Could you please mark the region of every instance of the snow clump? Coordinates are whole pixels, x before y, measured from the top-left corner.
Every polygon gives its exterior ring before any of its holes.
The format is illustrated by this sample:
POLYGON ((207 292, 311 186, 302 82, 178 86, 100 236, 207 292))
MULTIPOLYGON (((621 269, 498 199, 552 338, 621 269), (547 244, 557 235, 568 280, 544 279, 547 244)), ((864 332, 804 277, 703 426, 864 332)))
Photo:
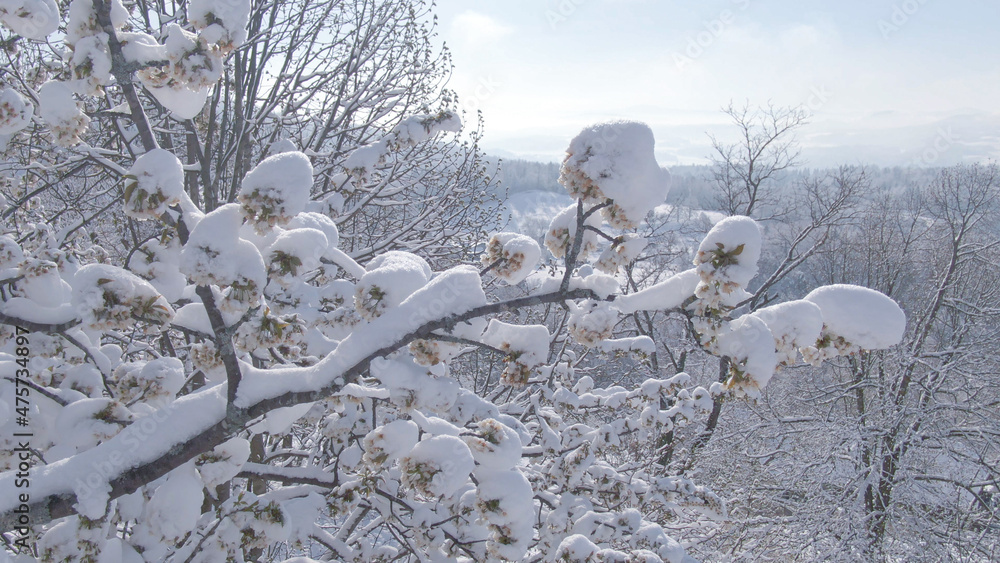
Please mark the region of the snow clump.
POLYGON ((367 266, 367 271, 360 279, 355 290, 355 307, 364 319, 370 320, 379 316, 387 309, 397 306, 413 293, 422 287, 430 280, 432 271, 428 263, 422 258, 414 254, 402 251, 390 251, 373 259, 367 266))
POLYGON ((184 173, 182 163, 171 151, 156 148, 138 157, 126 177, 126 183, 124 191, 125 214, 137 219, 155 219, 165 212, 168 207, 179 203, 184 193, 184 173))
POLYGON ((297 151, 278 154, 267 158, 251 170, 244 178, 238 198, 244 214, 258 233, 262 234, 267 232, 276 225, 286 226, 292 218, 305 209, 313 183, 313 169, 309 158, 303 153, 297 151))
POLYGON ((88 127, 90 120, 83 112, 80 106, 74 98, 72 90, 65 83, 58 81, 48 81, 41 86, 38 91, 39 105, 39 116, 48 123, 50 131, 56 144, 63 147, 75 146, 81 142, 81 137, 88 127))
POLYGON ((403 484, 429 497, 449 497, 462 488, 467 482, 475 466, 474 458, 467 445, 458 437, 447 435, 442 435, 429 438, 418 443, 400 463, 403 484))
POLYGON ((839 284, 816 288, 803 299, 818 306, 822 313, 823 323, 822 333, 814 345, 802 350, 806 361, 814 364, 830 357, 854 353, 860 350, 884 349, 899 343, 905 331, 906 319, 904 312, 893 300, 878 291, 856 285, 839 284))
MULTIPOLYGON (((557 258, 563 258, 571 249, 576 235, 577 219, 577 205, 571 205, 559 212, 550 223, 543 242, 553 256, 557 258)), ((584 229, 579 257, 585 257, 597 249, 598 241, 598 236, 592 229, 584 229)), ((600 218, 596 213, 591 215, 584 220, 585 227, 592 227, 596 229, 600 227, 600 218)))
POLYGON ((41 41, 57 30, 60 22, 59 10, 55 0, 0 0, 0 21, 14 33, 28 39, 41 41))
POLYGON ((23 97, 18 92, 11 88, 5 87, 0 92, 0 135, 11 135, 20 131, 28 126, 34 113, 34 107, 23 97))
POLYGON ((645 124, 629 121, 615 121, 591 126, 580 132, 571 142, 561 168, 559 181, 573 197, 591 205, 610 203, 601 213, 611 226, 617 228, 633 228, 656 206, 664 201, 670 184, 669 174, 657 164, 654 154, 654 137, 651 129, 645 124))
POLYGON ((532 238, 516 233, 503 232, 494 234, 487 245, 486 251, 481 260, 484 267, 499 262, 493 269, 494 274, 511 285, 515 285, 521 282, 534 270, 541 256, 541 252, 537 243, 532 238))
POLYGON ((482 342, 498 349, 507 354, 504 359, 507 365, 502 375, 501 381, 506 384, 517 387, 526 384, 533 369, 545 362, 547 356, 550 337, 547 327, 540 325, 512 325, 492 318, 482 338, 482 342))
POLYGON ((174 311, 166 300, 150 283, 131 273, 116 267, 100 264, 90 264, 79 269, 73 279, 73 305, 89 328, 98 330, 125 329, 135 325, 134 317, 139 317, 157 324, 167 324, 173 319, 174 311))
POLYGON ((266 282, 266 270, 262 256, 254 244, 239 237, 238 233, 243 217, 239 204, 226 204, 206 215, 192 231, 181 253, 180 268, 195 284, 213 284, 228 288, 225 296, 230 300, 241 304, 244 308, 257 301, 266 282))

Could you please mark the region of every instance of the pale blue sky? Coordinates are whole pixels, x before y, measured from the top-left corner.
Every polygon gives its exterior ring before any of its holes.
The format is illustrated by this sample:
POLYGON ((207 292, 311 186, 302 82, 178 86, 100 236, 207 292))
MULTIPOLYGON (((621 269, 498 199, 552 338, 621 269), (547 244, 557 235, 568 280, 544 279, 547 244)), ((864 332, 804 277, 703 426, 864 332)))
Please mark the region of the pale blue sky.
POLYGON ((649 122, 657 136, 658 156, 663 164, 703 161, 709 154, 707 131, 723 137, 729 133, 719 109, 730 101, 805 106, 812 116, 800 135, 808 163, 819 166, 867 161, 879 164, 942 164, 1000 156, 1000 3, 995 0, 859 0, 844 1, 744 0, 679 1, 659 0, 438 0, 439 35, 453 50, 455 73, 450 86, 457 90, 467 109, 482 109, 486 123, 485 145, 490 152, 557 161, 568 140, 583 126, 606 119, 627 118, 649 122))

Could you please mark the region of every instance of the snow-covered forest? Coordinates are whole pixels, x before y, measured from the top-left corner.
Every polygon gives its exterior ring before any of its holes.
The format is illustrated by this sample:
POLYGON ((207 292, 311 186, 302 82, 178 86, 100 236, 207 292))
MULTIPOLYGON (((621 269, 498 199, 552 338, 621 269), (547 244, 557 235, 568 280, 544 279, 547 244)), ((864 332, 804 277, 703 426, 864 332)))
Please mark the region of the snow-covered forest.
POLYGON ((654 131, 639 121, 580 123, 560 165, 496 160, 479 146, 490 125, 466 110, 448 86, 452 58, 435 37, 434 4, 422 0, 260 1, 0 0, 0 533, 0 562, 609 561, 993 561, 1000 558, 1000 371, 993 352, 1000 343, 1000 171, 992 162, 939 169, 803 168, 796 134, 807 118, 799 108, 732 106, 723 110, 739 141, 713 141, 711 166, 665 168, 657 161, 654 131))

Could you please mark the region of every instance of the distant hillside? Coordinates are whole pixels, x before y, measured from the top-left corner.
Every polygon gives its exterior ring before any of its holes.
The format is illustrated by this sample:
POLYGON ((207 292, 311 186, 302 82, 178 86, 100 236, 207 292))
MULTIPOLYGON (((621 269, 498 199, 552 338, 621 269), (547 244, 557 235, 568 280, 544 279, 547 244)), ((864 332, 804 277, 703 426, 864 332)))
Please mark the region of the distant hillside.
MULTIPOLYGON (((565 195, 564 189, 558 184, 559 164, 515 159, 503 159, 500 165, 501 186, 510 197, 520 194, 536 192, 565 195)), ((716 192, 710 165, 676 165, 668 168, 671 175, 671 187, 665 203, 709 210, 716 209, 716 192)), ((897 193, 916 186, 925 185, 933 180, 939 172, 939 168, 897 167, 885 167, 869 166, 865 168, 875 189, 897 193)), ((788 172, 776 179, 777 190, 793 186, 808 178, 831 173, 833 169, 816 169, 800 168, 788 172)))

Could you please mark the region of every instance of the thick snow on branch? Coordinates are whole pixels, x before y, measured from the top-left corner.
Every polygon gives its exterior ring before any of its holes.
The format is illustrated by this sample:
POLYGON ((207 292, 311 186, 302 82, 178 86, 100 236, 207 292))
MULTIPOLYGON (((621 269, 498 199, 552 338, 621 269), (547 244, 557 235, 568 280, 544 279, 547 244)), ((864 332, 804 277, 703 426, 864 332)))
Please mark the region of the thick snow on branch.
POLYGON ((814 345, 802 350, 807 361, 815 363, 834 355, 850 354, 860 349, 884 349, 899 343, 905 331, 906 319, 904 312, 894 301, 878 291, 855 285, 839 284, 817 288, 803 299, 818 306, 822 314, 823 332, 814 345))
POLYGON ((11 135, 25 128, 30 124, 34 111, 34 107, 14 89, 5 86, 0 92, 0 135, 11 135))
POLYGON ((43 40, 50 34, 56 31, 60 23, 59 8, 54 0, 1 0, 0 5, 0 21, 16 34, 28 39, 43 40))
POLYGON ((688 299, 692 297, 700 281, 699 272, 695 269, 690 269, 674 275, 661 282, 632 294, 621 296, 615 300, 615 306, 623 313, 627 314, 642 310, 667 310, 679 307, 688 299))
POLYGON ((670 176, 655 160, 653 132, 646 124, 628 121, 616 121, 591 126, 580 132, 571 142, 558 179, 574 198, 581 199, 586 203, 597 204, 609 199, 614 203, 601 211, 605 219, 616 228, 630 228, 636 226, 652 209, 665 200, 670 183, 670 176))
POLYGON ((490 266, 498 262, 493 271, 500 278, 512 285, 516 285, 525 279, 533 272, 541 256, 540 248, 534 239, 517 233, 502 232, 493 235, 487 245, 486 252, 483 256, 481 261, 484 266, 490 266))

